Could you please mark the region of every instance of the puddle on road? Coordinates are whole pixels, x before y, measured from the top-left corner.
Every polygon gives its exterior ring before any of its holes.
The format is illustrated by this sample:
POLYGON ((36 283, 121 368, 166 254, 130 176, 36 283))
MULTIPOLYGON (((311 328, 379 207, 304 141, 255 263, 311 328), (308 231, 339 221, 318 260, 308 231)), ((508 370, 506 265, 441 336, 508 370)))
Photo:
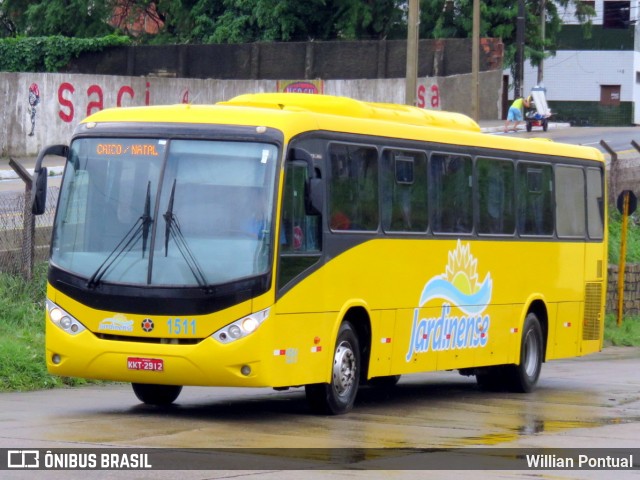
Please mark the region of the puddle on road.
POLYGON ((521 425, 515 428, 502 433, 491 433, 483 435, 463 438, 455 442, 461 446, 493 446, 505 443, 517 441, 524 436, 534 435, 544 433, 555 433, 574 429, 595 428, 610 425, 616 425, 634 423, 640 423, 640 417, 613 417, 611 418, 601 418, 587 421, 583 420, 548 420, 537 418, 531 418, 521 425))

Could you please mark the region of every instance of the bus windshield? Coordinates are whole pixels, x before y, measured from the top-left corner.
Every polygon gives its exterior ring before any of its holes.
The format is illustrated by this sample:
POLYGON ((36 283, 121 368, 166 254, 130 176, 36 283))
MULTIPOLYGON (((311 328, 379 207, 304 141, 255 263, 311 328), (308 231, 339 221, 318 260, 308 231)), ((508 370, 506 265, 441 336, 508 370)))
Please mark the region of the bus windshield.
POLYGON ((72 143, 62 185, 53 236, 51 262, 62 269, 87 279, 88 288, 104 282, 135 285, 200 286, 220 284, 265 273, 269 268, 272 253, 274 189, 278 151, 274 144, 232 141, 100 138, 79 138, 72 143))

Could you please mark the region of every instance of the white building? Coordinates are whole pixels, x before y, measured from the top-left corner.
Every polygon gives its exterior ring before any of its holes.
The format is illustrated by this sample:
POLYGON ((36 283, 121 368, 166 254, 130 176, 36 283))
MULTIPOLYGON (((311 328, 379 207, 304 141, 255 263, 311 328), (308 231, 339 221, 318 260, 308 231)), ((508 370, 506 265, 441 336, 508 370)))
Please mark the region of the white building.
MULTIPOLYGON (((593 24, 591 38, 585 40, 582 29, 574 15, 573 9, 557 8, 564 24, 559 38, 557 54, 544 60, 543 83, 547 90, 547 101, 558 119, 571 122, 577 125, 621 125, 640 124, 640 26, 637 21, 640 14, 640 1, 596 0, 583 2, 595 7, 596 15, 592 20, 593 24)), ((525 62, 523 92, 529 92, 537 83, 538 69, 525 62)))

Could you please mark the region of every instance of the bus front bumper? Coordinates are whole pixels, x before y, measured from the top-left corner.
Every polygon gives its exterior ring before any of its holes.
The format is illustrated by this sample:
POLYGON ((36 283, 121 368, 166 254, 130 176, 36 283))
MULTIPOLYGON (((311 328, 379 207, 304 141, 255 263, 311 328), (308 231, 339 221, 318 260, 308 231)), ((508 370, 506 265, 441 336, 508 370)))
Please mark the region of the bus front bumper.
POLYGON ((48 371, 54 375, 126 382, 175 385, 224 386, 260 387, 274 386, 262 359, 267 358, 262 353, 261 331, 230 344, 221 344, 209 336, 198 343, 189 345, 145 343, 132 341, 100 339, 87 329, 76 335, 70 335, 47 321, 46 346, 46 360, 48 371))

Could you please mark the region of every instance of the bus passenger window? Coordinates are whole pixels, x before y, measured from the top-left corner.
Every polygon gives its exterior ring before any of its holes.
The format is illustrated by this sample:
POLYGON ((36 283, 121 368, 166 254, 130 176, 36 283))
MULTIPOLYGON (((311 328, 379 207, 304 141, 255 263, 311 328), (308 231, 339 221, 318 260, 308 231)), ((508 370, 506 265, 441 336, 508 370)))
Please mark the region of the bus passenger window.
POLYGON ((553 225, 554 217, 552 205, 553 173, 551 166, 546 165, 519 163, 517 169, 517 198, 518 220, 518 230, 521 235, 541 235, 548 236, 553 234, 554 229, 553 225))
POLYGON ((511 161, 481 158, 477 160, 477 173, 479 209, 479 222, 477 227, 478 233, 493 234, 513 234, 515 229, 514 188, 514 167, 511 161))
POLYGON ((437 233, 471 233, 473 225, 472 180, 472 163, 471 158, 466 156, 434 153, 431 157, 430 177, 429 190, 431 195, 432 215, 432 230, 437 233))
POLYGON ((385 231, 396 232, 426 232, 428 224, 427 179, 427 158, 424 152, 385 150, 382 156, 382 223, 385 231))
POLYGON ((557 166, 555 170, 556 186, 556 227, 559 237, 584 237, 586 232, 585 205, 585 186, 584 173, 582 168, 563 166, 557 166))
POLYGON ((600 169, 592 168, 586 169, 587 177, 587 209, 588 229, 589 237, 593 239, 602 239, 604 228, 604 209, 603 186, 603 174, 600 169))
POLYGON ((373 147, 348 144, 332 144, 329 148, 330 177, 329 192, 329 225, 332 230, 376 231, 378 227, 378 159, 377 150, 373 147))

